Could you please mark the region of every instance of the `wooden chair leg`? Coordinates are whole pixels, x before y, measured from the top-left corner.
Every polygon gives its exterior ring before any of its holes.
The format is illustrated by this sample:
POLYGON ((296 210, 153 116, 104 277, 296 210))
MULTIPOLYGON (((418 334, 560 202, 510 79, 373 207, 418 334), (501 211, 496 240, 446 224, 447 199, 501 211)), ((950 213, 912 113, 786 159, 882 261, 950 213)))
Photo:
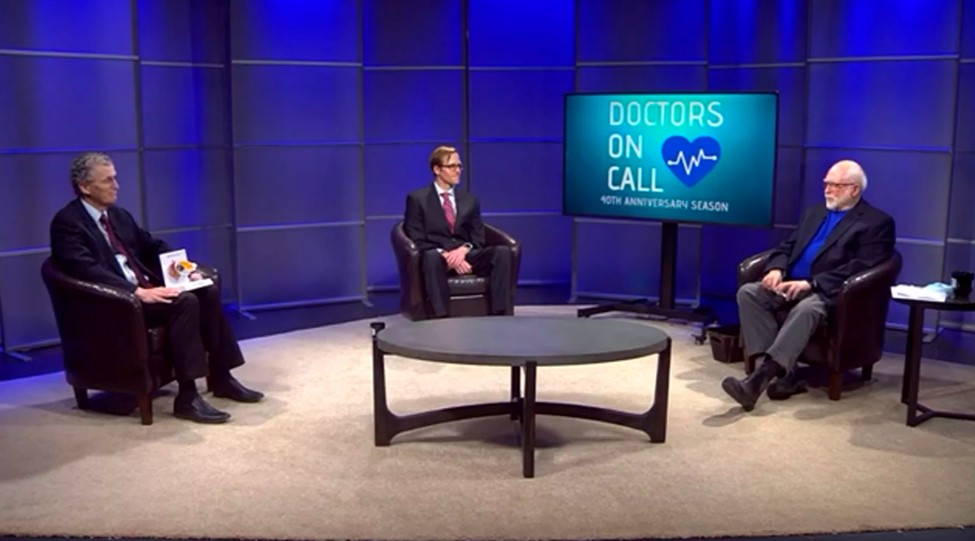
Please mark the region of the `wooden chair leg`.
POLYGON ((143 425, 151 425, 153 421, 152 403, 152 399, 151 395, 147 393, 137 395, 139 409, 141 414, 141 421, 143 425))
POLYGON ((861 380, 865 382, 872 380, 873 364, 869 364, 861 368, 861 380))
POLYGON ((840 399, 843 380, 843 372, 835 372, 831 371, 829 374, 828 383, 828 395, 830 400, 836 401, 840 399))
POLYGON ((86 388, 73 387, 74 393, 78 409, 82 410, 86 410, 89 408, 88 393, 86 388))

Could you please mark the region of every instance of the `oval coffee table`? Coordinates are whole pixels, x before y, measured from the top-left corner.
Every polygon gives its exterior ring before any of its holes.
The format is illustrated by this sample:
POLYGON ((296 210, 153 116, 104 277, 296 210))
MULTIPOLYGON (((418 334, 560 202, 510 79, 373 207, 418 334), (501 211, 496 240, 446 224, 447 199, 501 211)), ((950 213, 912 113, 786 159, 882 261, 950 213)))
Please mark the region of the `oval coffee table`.
POLYGON ((372 322, 375 446, 388 446, 394 436, 403 432, 440 423, 497 415, 508 415, 522 424, 523 476, 534 478, 535 415, 540 414, 579 418, 621 425, 645 432, 653 443, 665 442, 670 371, 671 339, 667 334, 656 328, 626 320, 550 317, 494 316, 439 319, 406 323, 386 329, 385 322, 372 322), (387 354, 434 362, 511 367, 511 401, 458 406, 401 416, 391 412, 387 406, 383 358, 387 354), (644 413, 634 413, 582 405, 536 401, 536 374, 538 366, 579 365, 632 359, 655 354, 658 358, 653 405, 644 413), (521 395, 520 370, 525 372, 524 398, 521 395))

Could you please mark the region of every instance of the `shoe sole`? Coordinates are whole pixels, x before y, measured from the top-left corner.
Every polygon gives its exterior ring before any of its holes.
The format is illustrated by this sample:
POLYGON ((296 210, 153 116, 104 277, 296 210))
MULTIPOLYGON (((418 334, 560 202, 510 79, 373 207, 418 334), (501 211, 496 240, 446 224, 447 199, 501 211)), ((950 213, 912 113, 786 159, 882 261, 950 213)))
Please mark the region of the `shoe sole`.
POLYGON ((230 416, 219 418, 214 418, 210 419, 204 418, 200 418, 174 412, 174 416, 177 418, 203 424, 221 424, 225 423, 230 420, 230 416))
POLYGON ((255 399, 243 399, 225 394, 212 393, 212 395, 217 398, 222 398, 232 400, 236 402, 245 403, 256 403, 261 401, 265 397, 261 396, 255 399))
POLYGON ((778 391, 774 390, 770 387, 767 392, 767 396, 772 400, 785 400, 795 395, 804 393, 809 390, 804 386, 800 386, 793 389, 790 389, 786 391, 778 391))
POLYGON ((755 402, 750 400, 750 399, 742 389, 739 382, 733 378, 729 378, 722 381, 722 389, 743 407, 744 411, 749 412, 753 410, 755 406, 755 402))

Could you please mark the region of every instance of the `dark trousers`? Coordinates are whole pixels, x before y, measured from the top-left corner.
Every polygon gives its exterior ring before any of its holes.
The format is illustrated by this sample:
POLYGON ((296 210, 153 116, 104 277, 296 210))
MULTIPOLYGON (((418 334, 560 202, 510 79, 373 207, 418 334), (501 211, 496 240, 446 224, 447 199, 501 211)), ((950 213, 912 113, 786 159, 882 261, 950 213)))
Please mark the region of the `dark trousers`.
POLYGON ((188 292, 183 292, 169 304, 159 303, 143 304, 147 324, 154 326, 166 326, 174 358, 174 369, 177 381, 187 381, 207 376, 226 376, 231 369, 245 364, 235 336, 223 311, 219 290, 213 285, 188 292))
MULTIPOLYGON (((489 276, 489 298, 491 314, 502 314, 509 311, 512 274, 511 269, 513 254, 509 246, 493 246, 480 249, 470 250, 465 259, 471 265, 473 274, 477 276, 489 276)), ((421 266, 423 273, 425 290, 432 307, 434 317, 444 317, 448 315, 449 298, 448 271, 446 260, 442 254, 433 248, 424 252, 421 266)))

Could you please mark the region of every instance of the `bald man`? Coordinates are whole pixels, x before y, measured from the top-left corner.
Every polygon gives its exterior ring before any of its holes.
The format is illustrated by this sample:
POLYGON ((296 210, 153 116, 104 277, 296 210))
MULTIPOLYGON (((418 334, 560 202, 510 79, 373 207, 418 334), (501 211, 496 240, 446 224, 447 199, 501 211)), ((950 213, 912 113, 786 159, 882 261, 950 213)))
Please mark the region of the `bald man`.
POLYGON ((738 290, 737 299, 745 353, 756 360, 757 369, 742 380, 730 377, 722 381, 722 388, 747 411, 751 411, 765 390, 771 399, 785 399, 805 390, 804 384, 794 376, 797 360, 812 334, 827 316, 844 281, 854 275, 877 265, 892 256, 896 237, 894 220, 887 214, 869 204, 861 197, 867 186, 867 176, 857 162, 845 160, 836 163, 829 169, 823 181, 825 204, 807 209, 792 236, 775 248, 769 258, 762 281, 745 284, 738 290), (784 308, 790 309, 780 329, 774 314, 784 308))

